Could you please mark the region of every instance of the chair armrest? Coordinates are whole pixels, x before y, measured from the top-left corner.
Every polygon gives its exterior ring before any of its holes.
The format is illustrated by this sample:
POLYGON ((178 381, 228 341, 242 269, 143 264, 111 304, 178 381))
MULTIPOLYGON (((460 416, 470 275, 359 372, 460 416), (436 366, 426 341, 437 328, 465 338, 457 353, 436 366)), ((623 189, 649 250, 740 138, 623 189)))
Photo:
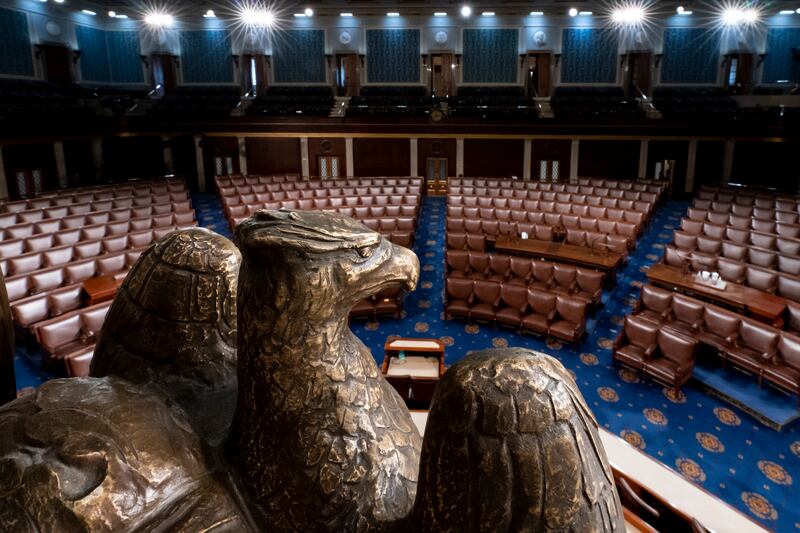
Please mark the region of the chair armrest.
POLYGON ((658 346, 657 344, 653 344, 646 348, 644 352, 645 357, 649 360, 651 355, 654 353, 658 346))
POLYGON ((613 350, 617 350, 622 344, 622 342, 624 338, 624 330, 620 331, 614 341, 612 346, 613 350))
POLYGON ((552 321, 555 317, 557 313, 557 310, 553 309, 547 316, 547 318, 548 322, 552 321))
POLYGON ((726 342, 734 344, 735 346, 739 346, 739 336, 738 332, 735 332, 724 339, 726 342))

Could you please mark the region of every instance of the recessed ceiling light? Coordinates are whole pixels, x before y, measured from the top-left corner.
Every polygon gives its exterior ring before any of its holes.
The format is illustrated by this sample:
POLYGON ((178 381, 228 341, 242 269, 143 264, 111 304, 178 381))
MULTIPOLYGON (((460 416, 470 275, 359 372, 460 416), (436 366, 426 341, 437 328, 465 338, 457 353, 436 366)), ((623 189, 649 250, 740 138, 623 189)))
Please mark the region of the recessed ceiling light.
POLYGON ((208 9, 203 15, 204 18, 216 18, 216 15, 214 10, 212 9, 208 9))
POLYGON ((128 17, 127 15, 123 14, 117 14, 115 18, 120 19, 127 19, 128 17))
POLYGON ((484 11, 483 13, 482 11, 482 16, 495 16, 495 12, 489 11, 484 11))
POLYGON ((400 15, 400 13, 398 12, 390 12, 386 13, 386 16, 391 17, 399 17, 400 15))
POLYGON ((445 12, 436 12, 435 11, 434 16, 439 17, 443 17, 447 16, 447 13, 445 12))
POLYGON ((96 16, 96 12, 87 9, 83 9, 82 12, 83 13, 87 15, 94 16, 96 16))
POLYGON ((685 10, 684 6, 680 5, 676 8, 676 12, 679 14, 682 14, 685 10))
POLYGON ((313 16, 314 12, 312 8, 309 7, 304 10, 304 14, 308 17, 309 17, 313 16))
POLYGON ((568 13, 570 17, 574 17, 577 16, 578 12, 578 11, 575 7, 569 9, 568 13))
POLYGON ((297 17, 304 18, 308 16, 303 13, 296 13, 292 16, 297 17))
POLYGON ((353 13, 347 12, 343 13, 340 13, 340 16, 343 17, 353 17, 353 13))
POLYGON ((544 12, 540 11, 533 11, 529 13, 532 16, 543 16, 544 14, 544 12))
POLYGON ((578 14, 582 16, 590 16, 594 13, 591 11, 580 11, 578 14))
POLYGON ((159 27, 168 27, 173 25, 174 19, 171 15, 162 13, 151 13, 146 15, 144 20, 148 24, 159 27))
POLYGON ((55 0, 56 3, 62 4, 66 1, 64 0, 55 0))
POLYGON ((795 11, 793 10, 781 10, 779 13, 779 14, 784 15, 790 15, 795 14, 795 11))
POLYGON ((461 9, 461 15, 464 17, 468 17, 471 15, 472 11, 470 7, 468 6, 463 6, 461 9))
POLYGON ((114 11, 109 11, 108 14, 109 17, 114 18, 116 17, 116 12, 114 11))

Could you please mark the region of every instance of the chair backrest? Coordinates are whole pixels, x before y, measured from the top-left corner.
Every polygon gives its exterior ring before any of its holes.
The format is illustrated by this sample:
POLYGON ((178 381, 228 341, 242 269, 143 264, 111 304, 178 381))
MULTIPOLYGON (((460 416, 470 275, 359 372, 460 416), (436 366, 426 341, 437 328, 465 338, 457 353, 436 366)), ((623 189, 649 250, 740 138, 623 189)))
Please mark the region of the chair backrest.
POLYGON ((694 357, 697 341, 693 339, 673 332, 668 329, 660 329, 658 333, 657 343, 661 356, 678 364, 682 365, 692 360, 694 357))
POLYGON ((642 287, 640 299, 644 308, 658 313, 662 313, 671 308, 672 302, 672 294, 670 291, 647 284, 642 287))
POLYGON ((775 352, 779 339, 780 335, 779 331, 762 323, 747 319, 742 319, 739 329, 739 338, 741 343, 767 357, 775 352))
POLYGON ((581 268, 577 268, 576 276, 576 280, 581 290, 592 293, 602 288, 604 274, 600 272, 581 268))
POLYGON ((576 282, 577 270, 575 266, 556 263, 553 266, 553 276, 557 284, 560 286, 569 288, 576 282))
POLYGON ((630 344, 646 349, 657 343, 659 327, 650 322, 635 316, 629 316, 625 318, 624 329, 624 336, 630 344))
POLYGON ((510 257, 510 270, 513 277, 526 280, 527 281, 531 275, 531 259, 515 256, 510 257))
POLYGON ((510 266, 510 260, 509 256, 504 255, 500 254, 492 254, 489 258, 489 268, 492 273, 500 275, 504 277, 508 274, 510 266))
POLYGON ((467 272, 469 265, 469 252, 462 250, 447 250, 446 255, 446 263, 449 271, 456 271, 467 272))
POLYGON ((501 285, 499 282, 483 280, 475 280, 473 291, 476 298, 482 302, 492 305, 493 307, 497 307, 500 302, 501 285))
POLYGON ((703 318, 705 307, 703 303, 690 297, 675 293, 672 299, 672 312, 676 320, 688 324, 694 324, 703 318))
POLYGON ((524 313, 528 305, 528 291, 527 287, 521 285, 504 283, 501 287, 500 297, 502 302, 508 307, 524 313))
POLYGON ((446 288, 448 296, 458 300, 469 300, 472 298, 473 292, 474 281, 466 278, 447 278, 446 283, 446 288))
POLYGON ((721 337, 726 338, 738 332, 741 320, 738 315, 729 312, 711 305, 705 305, 704 313, 703 317, 704 327, 710 332, 721 337))
POLYGON ((536 314, 547 316, 556 309, 557 300, 556 295, 548 291, 545 291, 533 288, 529 288, 527 292, 528 303, 536 314))
POLYGON ((580 324, 585 321, 586 309, 586 302, 574 298, 566 297, 562 295, 558 295, 556 298, 556 309, 558 314, 562 319, 575 324, 580 324))
POLYGON ((538 261, 534 260, 532 263, 532 271, 534 280, 545 284, 550 283, 553 278, 554 272, 554 264, 547 261, 538 261))
POLYGON ((785 363, 800 372, 800 337, 783 332, 778 344, 778 350, 782 359, 785 363))

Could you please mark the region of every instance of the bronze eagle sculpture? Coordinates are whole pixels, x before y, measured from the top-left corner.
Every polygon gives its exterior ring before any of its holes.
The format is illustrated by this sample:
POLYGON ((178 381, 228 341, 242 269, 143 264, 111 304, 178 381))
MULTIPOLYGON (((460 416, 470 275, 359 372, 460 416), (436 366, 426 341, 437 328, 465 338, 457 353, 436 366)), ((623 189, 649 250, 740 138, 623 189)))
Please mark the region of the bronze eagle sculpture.
POLYGON ((324 212, 259 211, 237 229, 237 246, 211 231, 198 228, 174 232, 150 247, 132 269, 113 303, 96 348, 90 378, 54 380, 0 409, 0 529, 18 531, 552 531, 623 531, 622 511, 594 418, 571 377, 559 362, 545 354, 519 349, 488 350, 470 355, 447 370, 435 393, 423 442, 400 395, 382 377, 368 349, 348 328, 348 311, 358 300, 392 287, 414 288, 420 271, 417 256, 350 218, 324 212))

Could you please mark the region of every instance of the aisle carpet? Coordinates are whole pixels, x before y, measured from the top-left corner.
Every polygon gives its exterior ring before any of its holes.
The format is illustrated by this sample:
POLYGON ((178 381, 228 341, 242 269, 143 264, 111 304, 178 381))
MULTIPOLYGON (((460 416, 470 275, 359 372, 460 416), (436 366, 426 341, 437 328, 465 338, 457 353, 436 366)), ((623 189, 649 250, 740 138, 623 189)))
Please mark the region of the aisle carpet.
MULTIPOLYGON (((531 336, 518 335, 512 330, 443 319, 443 290, 445 198, 424 198, 414 250, 420 258, 422 271, 417 290, 407 296, 402 320, 355 321, 352 329, 370 347, 377 362, 382 360, 383 345, 388 335, 440 338, 446 345, 446 362, 451 365, 470 351, 490 347, 521 346, 539 350, 556 357, 571 371, 601 425, 692 481, 773 530, 788 531, 800 529, 800 508, 795 507, 795 477, 800 483, 800 435, 795 427, 779 433, 762 425, 742 411, 702 392, 698 385, 688 384, 678 397, 661 386, 642 382, 635 373, 611 367, 611 345, 646 279, 646 269, 659 258, 686 208, 686 203, 670 202, 659 209, 631 257, 627 268, 620 274, 616 288, 605 298, 606 306, 598 312, 585 340, 577 348, 531 336)), ((230 232, 217 199, 211 195, 192 195, 200 224, 228 236, 230 232)), ((15 358, 19 388, 35 386, 52 376, 40 370, 38 356, 19 349, 15 358)))

